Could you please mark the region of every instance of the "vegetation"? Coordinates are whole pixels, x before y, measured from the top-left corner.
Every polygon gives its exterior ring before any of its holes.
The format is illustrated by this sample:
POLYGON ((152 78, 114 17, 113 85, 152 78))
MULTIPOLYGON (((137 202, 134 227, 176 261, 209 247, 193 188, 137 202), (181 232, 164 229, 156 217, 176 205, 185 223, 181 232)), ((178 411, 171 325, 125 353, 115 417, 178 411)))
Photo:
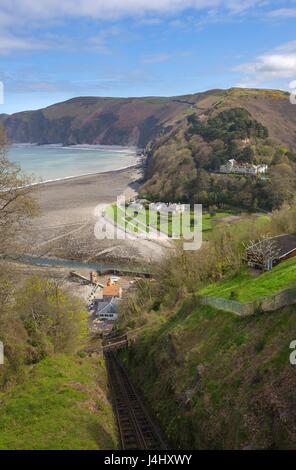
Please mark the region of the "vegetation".
MULTIPOLYGON (((154 230, 158 230, 171 237, 172 235, 178 236, 182 235, 182 220, 184 220, 187 227, 188 221, 183 216, 182 214, 173 214, 171 213, 160 216, 157 212, 149 210, 148 207, 140 210, 135 210, 132 208, 127 206, 125 210, 115 204, 107 206, 105 210, 106 216, 128 232, 134 234, 149 233, 150 227, 154 230), (173 226, 176 229, 173 233, 173 226)), ((202 231, 207 232, 212 231, 219 219, 227 218, 231 213, 230 211, 226 212, 219 211, 215 208, 211 208, 211 211, 203 213, 202 218, 202 231)), ((191 211, 190 218, 190 222, 191 226, 199 221, 195 219, 193 210, 191 211)))
POLYGON ((17 236, 20 235, 22 230, 25 230, 30 219, 37 214, 38 210, 37 205, 32 196, 30 184, 32 183, 32 179, 23 174, 20 168, 16 165, 11 163, 6 156, 7 147, 6 142, 6 138, 4 132, 0 128, 0 256, 4 256, 12 252, 16 249, 16 244, 17 236))
POLYGON ((229 299, 235 294, 235 300, 242 302, 248 302, 269 296, 286 288, 292 287, 296 287, 296 258, 293 258, 280 264, 271 270, 257 277, 251 276, 247 269, 242 270, 240 274, 229 279, 216 284, 212 284, 201 290, 200 294, 220 297, 229 299))
POLYGON ((21 288, 17 288, 9 264, 5 262, 5 256, 11 254, 11 249, 18 245, 18 238, 21 232, 38 209, 31 195, 30 188, 25 187, 29 181, 19 168, 11 164, 6 158, 6 142, 2 133, 0 147, 1 151, 0 166, 0 223, 1 253, 2 259, 0 265, 0 338, 5 345, 5 365, 0 367, 0 388, 9 385, 11 381, 21 376, 25 364, 33 364, 45 357, 58 352, 73 353, 81 346, 83 337, 86 333, 87 323, 87 313, 79 300, 66 293, 58 283, 52 280, 33 277, 21 288))
MULTIPOLYGON (((1 305, 0 325, 1 339, 5 345, 5 363, 0 369, 0 387, 8 387, 10 383, 22 376, 25 366, 29 364, 34 364, 46 357, 60 352, 71 354, 78 350, 86 339, 87 323, 87 313, 79 299, 73 297, 62 290, 55 281, 33 277, 21 289, 13 289, 11 285, 7 284, 10 293, 6 298, 6 303, 1 305)), ((2 283, 1 291, 5 290, 2 283)))
POLYGON ((240 221, 214 231, 213 236, 199 251, 187 253, 181 250, 163 263, 154 281, 140 280, 124 302, 120 325, 121 331, 136 329, 137 335, 131 347, 122 356, 130 372, 156 414, 168 436, 175 446, 185 449, 294 449, 296 444, 296 416, 294 408, 296 380, 294 370, 289 361, 290 343, 296 336, 293 306, 263 315, 258 311, 254 316, 243 318, 200 305, 199 294, 218 295, 245 301, 268 295, 296 283, 296 261, 292 259, 257 277, 252 277, 242 262, 245 240, 260 239, 264 234, 275 233, 283 227, 290 227, 290 233, 295 233, 295 224, 288 224, 289 215, 294 213, 295 205, 275 212, 272 216, 240 221))
POLYGON ((4 345, 4 364, 0 366, 0 399, 1 403, 0 418, 0 449, 107 449, 116 447, 115 428, 111 406, 106 397, 106 373, 101 356, 93 358, 81 353, 87 342, 88 314, 81 300, 68 292, 60 281, 33 276, 21 287, 20 279, 15 277, 11 265, 6 258, 17 250, 21 253, 23 248, 20 243, 22 230, 26 230, 31 217, 37 213, 38 209, 28 186, 30 179, 23 175, 20 169, 7 160, 5 141, 1 133, 0 150, 0 319, 0 340, 4 345))
POLYGON ((295 372, 289 361, 290 343, 296 336, 294 308, 286 308, 278 312, 255 316, 247 319, 240 319, 231 314, 217 311, 209 307, 199 307, 194 300, 187 299, 171 309, 169 317, 160 323, 153 322, 141 333, 131 349, 124 354, 124 360, 137 384, 141 389, 174 445, 184 449, 294 449, 296 444, 295 423, 295 372))
POLYGON ((224 209, 240 207, 250 211, 262 209, 269 211, 279 208, 286 202, 291 204, 296 188, 296 153, 288 147, 270 139, 268 128, 253 118, 249 111, 242 107, 231 107, 229 103, 222 102, 201 114, 199 110, 192 113, 168 134, 155 140, 148 153, 148 165, 146 173, 146 181, 141 191, 142 195, 151 199, 172 202, 178 201, 203 204, 207 208, 214 206, 224 209), (232 157, 241 163, 267 164, 269 168, 268 177, 218 174, 220 166, 232 157))
POLYGON ((224 146, 221 146, 221 150, 211 153, 207 162, 203 162, 203 167, 211 169, 219 169, 220 165, 230 158, 236 158, 241 161, 251 163, 255 160, 255 155, 252 145, 245 146, 240 149, 238 145, 240 140, 246 140, 249 142, 256 139, 268 139, 268 132, 267 128, 252 118, 249 112, 243 108, 233 108, 223 111, 214 117, 210 117, 207 121, 200 121, 194 113, 188 117, 189 128, 187 134, 189 138, 195 135, 199 135, 203 138, 205 142, 214 142, 219 140, 223 142, 224 146))
POLYGON ((52 357, 44 359, 32 369, 25 381, 5 392, 0 393, 1 406, 0 413, 0 449, 13 450, 89 450, 112 449, 116 448, 116 430, 111 408, 106 396, 106 385, 107 379, 103 359, 98 357, 90 358, 59 354, 52 357))

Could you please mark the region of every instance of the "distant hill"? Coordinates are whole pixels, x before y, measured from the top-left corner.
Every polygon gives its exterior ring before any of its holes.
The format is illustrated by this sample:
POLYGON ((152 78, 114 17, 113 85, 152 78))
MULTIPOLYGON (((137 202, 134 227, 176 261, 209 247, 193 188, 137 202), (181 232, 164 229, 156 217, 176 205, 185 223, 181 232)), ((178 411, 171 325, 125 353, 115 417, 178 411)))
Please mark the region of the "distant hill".
POLYGON ((154 200, 202 203, 205 207, 214 206, 227 207, 234 206, 252 210, 264 209, 271 210, 294 198, 296 189, 296 108, 290 102, 288 93, 273 90, 240 89, 234 88, 229 90, 213 90, 206 93, 186 97, 187 101, 193 103, 186 109, 186 115, 154 140, 149 147, 147 168, 145 177, 146 181, 141 191, 143 196, 154 200), (221 166, 230 159, 235 159, 243 164, 267 164, 269 169, 267 179, 218 174, 221 166))
POLYGON ((169 131, 181 124, 186 116, 195 111, 198 115, 219 109, 225 109, 235 106, 239 106, 248 110, 252 116, 268 128, 270 137, 296 150, 296 106, 291 105, 288 98, 288 94, 278 91, 246 89, 231 89, 229 90, 211 90, 207 92, 177 97, 115 98, 79 97, 35 111, 26 111, 10 115, 0 115, 0 125, 3 125, 11 142, 26 142, 42 144, 61 143, 66 145, 77 144, 135 145, 142 147, 157 136, 169 131))
POLYGON ((172 98, 112 98, 80 97, 56 104, 40 110, 22 112, 11 115, 0 115, 0 125, 4 126, 9 140, 14 143, 34 143, 43 144, 62 143, 66 145, 81 144, 131 145, 142 147, 155 137, 180 113, 188 108, 188 104, 172 98))

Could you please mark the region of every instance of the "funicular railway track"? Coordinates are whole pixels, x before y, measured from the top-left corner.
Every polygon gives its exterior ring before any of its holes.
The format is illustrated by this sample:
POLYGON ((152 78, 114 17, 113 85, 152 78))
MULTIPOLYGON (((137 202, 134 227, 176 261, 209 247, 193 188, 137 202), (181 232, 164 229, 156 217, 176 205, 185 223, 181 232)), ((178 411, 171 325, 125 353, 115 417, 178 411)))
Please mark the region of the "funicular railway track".
POLYGON ((105 353, 108 366, 109 377, 118 425, 121 449, 147 449, 162 450, 168 448, 160 432, 150 416, 135 389, 125 369, 117 358, 116 352, 111 351, 105 353))

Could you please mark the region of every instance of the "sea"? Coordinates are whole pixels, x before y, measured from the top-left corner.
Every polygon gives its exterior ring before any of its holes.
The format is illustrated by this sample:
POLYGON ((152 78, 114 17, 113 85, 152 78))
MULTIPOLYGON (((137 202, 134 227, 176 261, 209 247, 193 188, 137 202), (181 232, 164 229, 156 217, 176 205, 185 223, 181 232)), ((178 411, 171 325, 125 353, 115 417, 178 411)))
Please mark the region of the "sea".
POLYGON ((8 154, 9 160, 20 165, 22 169, 27 175, 31 175, 38 181, 54 181, 74 177, 117 170, 129 167, 136 164, 137 160, 137 149, 133 147, 107 146, 99 145, 78 145, 66 147, 61 144, 48 145, 22 144, 14 144, 9 147, 8 154))

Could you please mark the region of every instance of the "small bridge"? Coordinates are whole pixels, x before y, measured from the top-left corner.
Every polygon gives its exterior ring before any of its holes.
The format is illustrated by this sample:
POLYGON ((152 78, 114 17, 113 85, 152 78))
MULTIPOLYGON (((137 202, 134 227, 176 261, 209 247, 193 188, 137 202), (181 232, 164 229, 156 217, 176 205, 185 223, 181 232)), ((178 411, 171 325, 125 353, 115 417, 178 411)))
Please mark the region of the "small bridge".
POLYGON ((128 340, 127 335, 125 335, 120 337, 106 338, 102 341, 102 345, 103 351, 104 353, 117 350, 120 349, 127 348, 128 346, 128 340))

